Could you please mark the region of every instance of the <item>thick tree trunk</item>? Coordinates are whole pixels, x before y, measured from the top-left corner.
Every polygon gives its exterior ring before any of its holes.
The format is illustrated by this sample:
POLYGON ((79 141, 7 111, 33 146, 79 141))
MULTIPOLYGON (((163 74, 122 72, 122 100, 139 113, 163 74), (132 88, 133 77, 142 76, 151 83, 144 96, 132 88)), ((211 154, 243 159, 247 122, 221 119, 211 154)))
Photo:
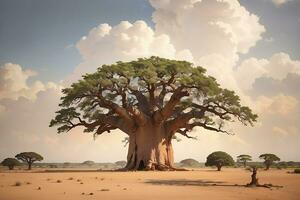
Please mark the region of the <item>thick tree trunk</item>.
POLYGON ((136 130, 135 134, 131 135, 129 139, 129 144, 127 160, 127 164, 125 168, 128 170, 173 170, 173 151, 171 141, 171 137, 167 135, 163 126, 157 125, 153 125, 152 123, 148 123, 141 127, 136 130))
POLYGON ((13 170, 14 168, 15 167, 11 165, 7 167, 10 169, 8 170, 13 170))

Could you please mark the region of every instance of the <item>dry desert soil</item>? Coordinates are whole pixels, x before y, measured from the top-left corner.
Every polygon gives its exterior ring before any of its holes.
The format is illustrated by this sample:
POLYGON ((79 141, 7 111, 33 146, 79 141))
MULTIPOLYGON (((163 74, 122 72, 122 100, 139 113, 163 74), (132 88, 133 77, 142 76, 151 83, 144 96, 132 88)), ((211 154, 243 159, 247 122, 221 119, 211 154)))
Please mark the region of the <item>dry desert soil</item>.
POLYGON ((197 200, 201 199, 206 200, 293 200, 300 200, 300 175, 296 174, 288 173, 289 170, 278 170, 274 169, 267 171, 262 170, 258 172, 258 176, 260 184, 270 183, 283 186, 283 188, 249 188, 242 186, 249 182, 251 173, 244 169, 225 168, 220 172, 210 168, 202 168, 194 171, 158 172, 99 172, 95 171, 71 172, 45 172, 37 170, 31 172, 25 171, 4 171, 0 172, 0 200, 68 200, 95 199, 114 200, 118 199, 127 200, 154 200, 162 199, 166 200, 170 199, 175 200, 197 200))

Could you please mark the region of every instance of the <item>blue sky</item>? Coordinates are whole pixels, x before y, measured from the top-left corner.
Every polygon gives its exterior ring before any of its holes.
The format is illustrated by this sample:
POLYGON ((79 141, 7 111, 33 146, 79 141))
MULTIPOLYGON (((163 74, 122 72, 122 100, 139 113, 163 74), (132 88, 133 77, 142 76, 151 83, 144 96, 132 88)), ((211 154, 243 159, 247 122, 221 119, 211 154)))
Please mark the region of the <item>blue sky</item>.
POLYGON ((101 23, 108 23, 114 25, 123 20, 134 21, 141 19, 152 25, 151 16, 153 9, 146 0, 116 0, 112 1, 102 0, 91 0, 87 1, 79 0, 55 0, 51 1, 29 0, 0 0, 0 65, 9 62, 21 64, 23 67, 37 70, 40 75, 40 79, 45 80, 58 81, 62 79, 73 70, 76 65, 82 60, 74 45, 75 43, 92 28, 101 23))
POLYGON ((300 1, 297 0, 289 2, 277 8, 270 0, 240 0, 241 4, 245 6, 249 11, 259 16, 262 24, 266 27, 267 31, 264 35, 264 38, 269 39, 273 38, 273 42, 263 41, 259 42, 256 47, 250 50, 250 54, 254 55, 261 58, 264 57, 268 57, 276 52, 282 51, 290 54, 291 57, 295 59, 300 59, 299 34, 300 36, 300 1))
MULTIPOLYGON (((108 23, 112 25, 118 24, 121 20, 127 20, 133 22, 140 19, 146 21, 150 26, 154 27, 151 17, 153 9, 147 0, 116 0, 112 1, 102 0, 89 0, 88 2, 81 0, 55 0, 51 1, 29 0, 0 0, 0 65, 9 62, 21 64, 25 68, 29 68, 34 69, 39 72, 39 78, 46 81, 57 81, 61 80, 74 69, 75 66, 80 63, 81 58, 74 44, 93 27, 101 23, 108 23)), ((300 58, 299 36, 300 34, 300 1, 294 1, 280 7, 276 7, 271 1, 265 0, 240 0, 241 4, 245 6, 250 11, 260 17, 260 21, 268 29, 263 38, 271 41, 262 40, 258 42, 257 46, 251 49, 249 54, 241 56, 244 58, 254 56, 261 58, 268 57, 274 53, 281 51, 289 53, 292 58, 296 59, 300 58)))

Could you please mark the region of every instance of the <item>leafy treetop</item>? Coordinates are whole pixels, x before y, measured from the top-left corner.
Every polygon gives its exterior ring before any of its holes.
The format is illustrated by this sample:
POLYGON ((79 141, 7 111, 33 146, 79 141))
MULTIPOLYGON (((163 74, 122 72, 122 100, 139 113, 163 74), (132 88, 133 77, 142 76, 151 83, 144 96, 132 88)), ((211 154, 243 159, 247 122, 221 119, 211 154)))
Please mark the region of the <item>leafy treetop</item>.
POLYGON ((234 165, 234 161, 232 157, 228 154, 225 152, 221 151, 217 151, 212 153, 207 157, 207 160, 205 164, 207 166, 219 166, 217 165, 224 166, 230 166, 234 165))
POLYGON ((4 166, 6 166, 10 167, 11 165, 11 167, 16 166, 21 164, 17 159, 13 158, 7 158, 3 160, 1 164, 4 166))
POLYGON ((104 65, 98 69, 95 73, 84 75, 82 80, 72 84, 71 87, 63 89, 64 96, 61 99, 60 110, 56 112, 56 117, 50 122, 50 126, 58 126, 58 133, 67 132, 76 127, 83 126, 85 132, 93 132, 95 136, 115 129, 119 129, 130 136, 134 133, 136 129, 143 126, 146 122, 151 121, 156 124, 165 126, 168 134, 172 137, 176 132, 190 138, 187 133, 197 126, 210 130, 224 133, 228 133, 224 128, 225 121, 233 122, 236 119, 245 125, 252 124, 256 121, 257 117, 249 108, 241 105, 240 99, 234 92, 227 89, 222 89, 214 78, 205 74, 205 68, 193 66, 190 62, 172 60, 156 57, 149 58, 141 58, 135 61, 127 62, 120 62, 110 65, 104 65))
POLYGON ((237 156, 238 161, 252 161, 252 157, 249 155, 244 154, 237 156))
POLYGON ((17 154, 15 157, 20 160, 24 162, 31 163, 36 162, 34 161, 39 161, 43 160, 43 157, 37 153, 33 152, 24 152, 17 154))
POLYGON ((259 156, 260 159, 264 159, 265 161, 269 161, 273 162, 276 161, 280 161, 280 158, 274 154, 266 153, 268 154, 263 154, 259 156))

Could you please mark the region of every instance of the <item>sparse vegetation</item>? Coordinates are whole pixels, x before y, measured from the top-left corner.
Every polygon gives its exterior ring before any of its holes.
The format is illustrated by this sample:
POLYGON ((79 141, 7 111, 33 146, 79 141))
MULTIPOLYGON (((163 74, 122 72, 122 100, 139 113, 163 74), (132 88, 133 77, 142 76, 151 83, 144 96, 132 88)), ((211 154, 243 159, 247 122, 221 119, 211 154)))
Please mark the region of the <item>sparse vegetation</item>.
POLYGON ((62 183, 62 181, 60 180, 55 181, 58 183, 62 183))
POLYGON ((10 169, 8 170, 13 170, 15 166, 17 166, 21 164, 17 159, 13 158, 7 158, 3 160, 1 164, 4 166, 6 166, 10 169))
POLYGON ((116 165, 120 167, 125 167, 127 163, 126 161, 118 161, 114 163, 116 164, 116 165))
POLYGON ((263 154, 259 156, 260 159, 264 159, 264 163, 266 167, 266 168, 264 169, 269 170, 270 167, 274 162, 279 161, 280 161, 280 158, 274 154, 263 154))
POLYGON ((19 181, 16 181, 14 185, 15 186, 21 186, 23 184, 19 181))
POLYGON ((190 159, 185 159, 181 161, 180 162, 181 166, 184 167, 199 167, 200 165, 200 164, 197 160, 189 158, 190 159))
POLYGON ((15 156, 18 159, 28 164, 28 170, 31 170, 32 166, 32 165, 34 162, 43 160, 43 157, 37 153, 33 152, 22 152, 24 153, 20 153, 15 156))
POLYGON ((246 167, 248 161, 252 161, 252 157, 249 155, 244 154, 237 156, 237 162, 242 162, 244 167, 246 167))
POLYGON ((228 154, 226 152, 218 151, 210 154, 207 158, 207 160, 205 164, 207 166, 216 166, 218 171, 221 171, 221 168, 224 166, 232 166, 234 165, 234 161, 232 157, 228 154))
POLYGON ((298 173, 296 174, 300 173, 300 168, 296 168, 298 169, 294 169, 294 173, 298 173))
POLYGON ((95 162, 93 161, 87 160, 89 161, 85 161, 81 164, 84 165, 91 166, 95 164, 95 162))

